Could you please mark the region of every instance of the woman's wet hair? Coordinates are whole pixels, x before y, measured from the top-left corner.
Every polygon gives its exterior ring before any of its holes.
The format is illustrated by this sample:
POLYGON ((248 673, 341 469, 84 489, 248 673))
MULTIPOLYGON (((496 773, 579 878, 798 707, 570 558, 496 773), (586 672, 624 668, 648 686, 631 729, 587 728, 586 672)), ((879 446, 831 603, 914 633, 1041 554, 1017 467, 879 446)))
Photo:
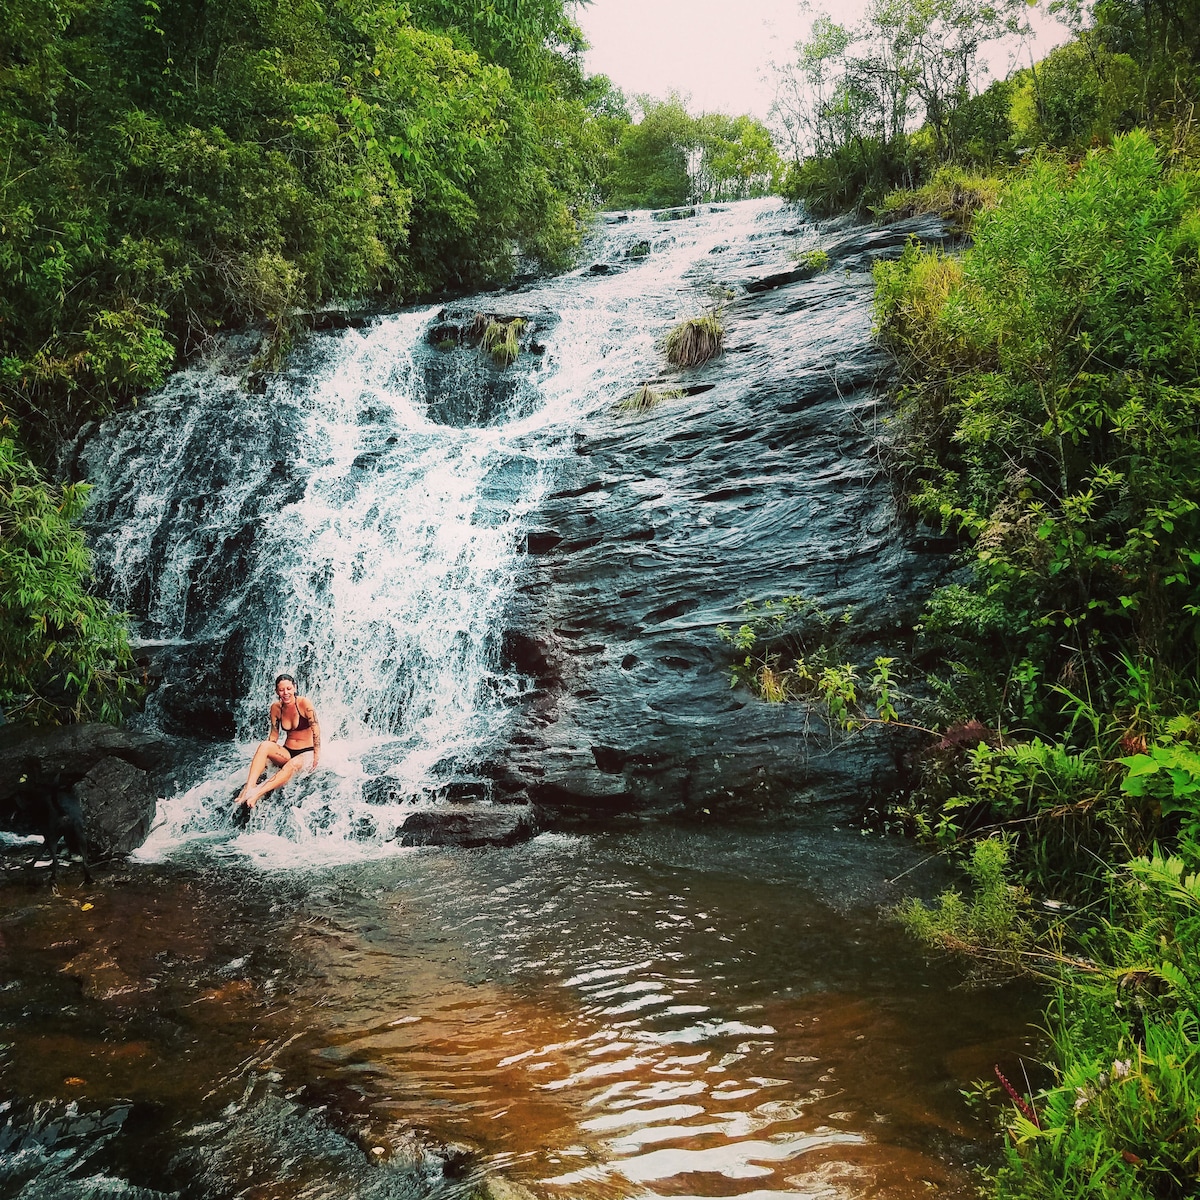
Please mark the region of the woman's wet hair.
POLYGON ((295 688, 297 686, 295 678, 289 674, 284 673, 278 676, 275 681, 275 689, 277 690, 281 682, 288 681, 292 683, 295 688))

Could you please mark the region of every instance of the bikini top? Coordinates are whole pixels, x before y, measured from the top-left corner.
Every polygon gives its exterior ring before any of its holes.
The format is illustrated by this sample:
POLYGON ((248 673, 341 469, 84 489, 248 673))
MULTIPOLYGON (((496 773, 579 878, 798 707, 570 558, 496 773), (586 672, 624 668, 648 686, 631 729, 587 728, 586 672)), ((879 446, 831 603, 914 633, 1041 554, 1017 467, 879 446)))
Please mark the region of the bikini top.
POLYGON ((289 727, 283 724, 283 707, 281 703, 280 722, 280 727, 286 733, 290 735, 307 730, 311 727, 311 720, 300 711, 298 701, 294 702, 298 716, 298 721, 293 727, 289 727))

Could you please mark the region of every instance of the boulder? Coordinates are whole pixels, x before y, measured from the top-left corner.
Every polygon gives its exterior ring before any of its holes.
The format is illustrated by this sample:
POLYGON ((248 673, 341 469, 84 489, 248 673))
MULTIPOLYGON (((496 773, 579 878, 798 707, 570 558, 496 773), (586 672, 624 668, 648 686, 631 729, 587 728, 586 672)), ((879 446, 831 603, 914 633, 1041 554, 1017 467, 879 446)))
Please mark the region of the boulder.
POLYGON ((123 856, 138 848, 145 840, 154 818, 157 802, 156 790, 146 772, 118 757, 108 757, 99 761, 74 787, 82 810, 90 853, 95 860, 123 856))
POLYGON ((513 845, 531 838, 536 831, 533 810, 528 804, 451 804, 442 808, 415 812, 405 820, 398 832, 400 843, 405 846, 437 846, 476 847, 488 845, 513 845))
POLYGON ((13 822, 17 814, 13 804, 21 774, 28 759, 36 759, 45 777, 58 776, 64 786, 73 788, 82 811, 92 859, 101 859, 124 855, 142 845, 155 815, 158 794, 153 777, 167 766, 172 752, 171 742, 155 736, 97 723, 79 725, 36 729, 10 725, 0 728, 0 829, 13 822))
POLYGON ((36 758, 47 775, 61 774, 65 784, 71 787, 103 760, 111 758, 119 759, 148 775, 167 768, 172 755, 172 743, 163 737, 99 723, 87 723, 78 725, 38 728, 9 724, 0 728, 0 803, 15 795, 22 762, 30 757, 36 758))

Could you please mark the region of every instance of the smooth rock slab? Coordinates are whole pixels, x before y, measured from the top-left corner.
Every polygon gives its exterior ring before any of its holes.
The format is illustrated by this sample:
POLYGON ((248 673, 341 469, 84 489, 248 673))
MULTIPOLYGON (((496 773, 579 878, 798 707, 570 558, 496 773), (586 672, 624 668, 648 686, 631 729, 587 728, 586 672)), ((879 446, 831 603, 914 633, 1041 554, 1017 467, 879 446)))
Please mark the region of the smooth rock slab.
POLYGON ((927 218, 887 227, 813 229, 812 246, 828 253, 832 269, 820 272, 793 264, 796 211, 782 209, 747 237, 731 240, 713 271, 734 297, 725 311, 726 352, 700 368, 666 375, 659 383, 688 391, 643 413, 597 412, 576 430, 574 450, 528 535, 528 568, 504 638, 505 660, 534 683, 523 696, 498 795, 532 802, 544 826, 632 815, 720 816, 769 814, 815 804, 859 805, 902 788, 914 736, 896 728, 869 727, 849 737, 829 728, 819 705, 767 703, 730 683, 731 648, 716 633, 720 624, 735 629, 746 619, 741 603, 803 594, 831 616, 854 610, 846 654, 866 680, 875 657, 904 652, 929 593, 947 578, 950 559, 903 519, 880 461, 890 361, 872 339, 873 263, 900 255, 910 235, 935 244, 947 238, 940 220, 927 218))

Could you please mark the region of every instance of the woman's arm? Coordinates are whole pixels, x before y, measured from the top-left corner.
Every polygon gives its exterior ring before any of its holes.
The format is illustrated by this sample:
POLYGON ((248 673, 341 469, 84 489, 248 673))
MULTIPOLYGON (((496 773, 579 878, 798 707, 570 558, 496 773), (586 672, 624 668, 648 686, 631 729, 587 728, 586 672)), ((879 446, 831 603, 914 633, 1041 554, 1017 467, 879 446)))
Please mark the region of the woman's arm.
POLYGON ((281 716, 281 705, 277 702, 271 705, 269 710, 270 718, 270 729, 269 740, 277 744, 280 731, 279 724, 281 716))
POLYGON ((307 715, 310 722, 313 738, 313 756, 311 769, 315 770, 318 764, 321 742, 321 736, 319 724, 313 705, 308 701, 308 711, 307 715))

